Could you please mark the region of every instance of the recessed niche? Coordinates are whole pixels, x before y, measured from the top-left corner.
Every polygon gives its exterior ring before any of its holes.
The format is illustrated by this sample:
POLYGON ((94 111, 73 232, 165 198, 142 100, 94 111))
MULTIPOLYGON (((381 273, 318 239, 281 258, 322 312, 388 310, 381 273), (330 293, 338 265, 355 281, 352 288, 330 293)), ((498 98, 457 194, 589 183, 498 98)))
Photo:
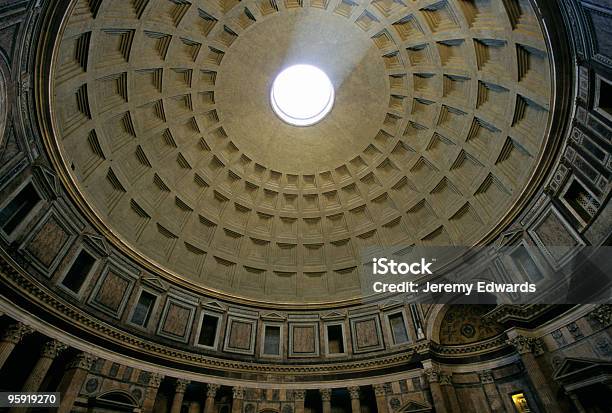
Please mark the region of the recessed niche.
POLYGON ((11 234, 28 215, 31 212, 41 199, 38 193, 35 189, 33 183, 28 183, 23 187, 15 197, 4 206, 0 212, 0 222, 2 226, 2 230, 7 234, 11 234))
POLYGON ((207 347, 216 348, 217 340, 217 333, 220 320, 219 316, 211 314, 203 314, 202 317, 198 337, 197 344, 201 346, 207 347))
POLYGON ((62 285, 74 293, 79 293, 87 277, 90 273, 96 261, 92 255, 85 250, 81 250, 72 264, 61 282, 62 285))

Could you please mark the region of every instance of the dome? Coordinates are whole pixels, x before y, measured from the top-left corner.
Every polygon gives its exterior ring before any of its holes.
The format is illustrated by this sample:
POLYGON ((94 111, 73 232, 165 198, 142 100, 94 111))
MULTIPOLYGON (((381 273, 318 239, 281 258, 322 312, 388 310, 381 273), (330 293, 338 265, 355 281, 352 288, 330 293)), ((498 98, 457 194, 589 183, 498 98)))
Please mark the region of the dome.
POLYGON ((130 2, 103 2, 95 12, 95 26, 83 22, 88 10, 78 6, 71 9, 57 42, 51 80, 53 135, 50 145, 78 202, 115 245, 152 270, 201 290, 258 302, 317 303, 358 299, 364 295, 359 276, 367 249, 434 245, 477 246, 498 233, 500 224, 511 218, 532 186, 546 156, 553 95, 549 48, 532 8, 523 7, 518 17, 499 2, 439 1, 430 4, 385 0, 368 3, 311 1, 308 5, 297 2, 209 2, 202 5, 168 1, 143 11, 130 2), (276 75, 292 65, 313 65, 327 75, 335 93, 332 110, 323 119, 303 128, 280 119, 270 99, 276 75))
POLYGON ((607 28, 612 26, 611 5, 580 0, 22 0, 0 4, 0 394, 51 392, 58 412, 139 411, 146 413, 342 413, 602 411, 609 406, 611 230, 612 43, 607 28), (380 271, 381 293, 370 276, 384 258, 395 259, 401 279, 380 271))

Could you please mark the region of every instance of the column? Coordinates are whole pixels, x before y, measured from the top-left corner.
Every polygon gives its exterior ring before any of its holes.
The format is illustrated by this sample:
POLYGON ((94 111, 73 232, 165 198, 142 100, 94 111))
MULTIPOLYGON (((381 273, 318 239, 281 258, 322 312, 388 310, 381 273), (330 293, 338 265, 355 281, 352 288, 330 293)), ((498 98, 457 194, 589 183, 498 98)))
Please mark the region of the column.
POLYGON ((491 370, 486 370, 479 373, 479 377, 484 391, 487 398, 490 409, 492 413, 501 413, 505 412, 502 401, 497 388, 494 381, 493 375, 491 370))
POLYGON ((145 397, 143 401, 142 408, 142 413, 150 413, 153 411, 156 400, 159 387, 164 377, 163 375, 156 373, 150 373, 149 379, 145 393, 145 397))
POLYGON ((375 395, 378 413, 388 413, 388 407, 387 402, 385 384, 374 384, 373 387, 375 395))
POLYGON ((43 345, 39 359, 30 373, 26 381, 22 387, 22 392, 34 392, 38 391, 40 386, 53 362, 60 352, 66 349, 66 345, 56 340, 50 340, 43 345))
POLYGON ((304 390, 295 390, 294 393, 295 413, 304 413, 304 407, 306 391, 304 390))
POLYGON ((528 337, 519 334, 507 341, 514 347, 521 357, 522 362, 535 391, 544 407, 544 411, 557 412, 562 410, 555 397, 552 389, 550 386, 549 381, 542 372, 533 352, 541 353, 543 351, 541 339, 537 339, 532 337, 528 337))
POLYGON ((189 380, 178 379, 175 388, 175 392, 172 403, 171 408, 171 413, 180 413, 181 409, 186 388, 189 383, 189 380))
POLYGON ((201 403, 198 401, 191 401, 189 405, 188 412, 189 413, 200 413, 201 411, 201 403))
POLYGON ((351 401, 351 405, 352 413, 360 413, 360 390, 358 386, 353 386, 346 388, 348 389, 351 401))
POLYGON ((24 336, 33 332, 32 328, 22 323, 18 322, 9 326, 2 334, 0 341, 0 370, 18 343, 22 340, 24 336))
POLYGON ((452 383, 452 375, 448 373, 440 372, 439 375, 439 379, 440 387, 445 398, 448 411, 454 413, 460 413, 461 409, 459 403, 454 387, 452 383))
POLYGON ((566 393, 572 401, 578 413, 587 413, 582 404, 577 394, 573 392, 566 393))
POLYGON ((208 384, 207 387, 206 400, 205 402, 204 413, 212 413, 214 412, 214 408, 215 398, 217 392, 220 387, 220 385, 216 384, 208 384))
POLYGON ((445 400, 440 386, 439 379, 439 371, 432 366, 425 369, 424 371, 427 382, 428 381, 431 394, 436 413, 447 413, 449 412, 446 406, 445 400))
POLYGON ((232 407, 232 413, 241 413, 242 411, 243 402, 244 396, 244 388, 236 386, 232 389, 233 394, 232 407))
POLYGON ((320 389, 319 391, 322 401, 322 413, 331 413, 331 400, 332 390, 330 389, 320 389))
POLYGON ((58 409, 58 413, 66 413, 71 412, 74 402, 80 393, 83 383, 96 358, 92 355, 87 353, 80 353, 69 363, 65 372, 61 380, 57 390, 60 394, 60 406, 58 409))

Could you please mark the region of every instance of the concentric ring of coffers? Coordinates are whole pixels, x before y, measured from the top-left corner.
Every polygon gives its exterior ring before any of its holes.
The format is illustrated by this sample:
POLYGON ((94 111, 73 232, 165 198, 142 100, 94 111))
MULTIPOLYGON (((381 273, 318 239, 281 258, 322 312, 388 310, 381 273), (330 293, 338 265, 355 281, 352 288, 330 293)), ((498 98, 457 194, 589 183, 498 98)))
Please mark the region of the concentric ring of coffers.
POLYGON ((132 1, 102 0, 94 10, 81 1, 73 9, 58 40, 52 85, 55 143, 75 188, 115 238, 114 242, 154 270, 181 278, 199 287, 251 299, 301 303, 351 299, 361 296, 359 271, 368 259, 362 252, 390 246, 399 252, 413 245, 473 245, 484 239, 515 206, 543 155, 550 112, 551 82, 549 55, 542 31, 527 0, 391 2, 381 1, 309 1, 309 7, 290 1, 224 0, 199 4, 166 0, 132 1), (322 121, 303 129, 280 120, 270 106, 270 92, 275 76, 288 64, 315 64, 327 73, 336 93, 332 111, 322 121))

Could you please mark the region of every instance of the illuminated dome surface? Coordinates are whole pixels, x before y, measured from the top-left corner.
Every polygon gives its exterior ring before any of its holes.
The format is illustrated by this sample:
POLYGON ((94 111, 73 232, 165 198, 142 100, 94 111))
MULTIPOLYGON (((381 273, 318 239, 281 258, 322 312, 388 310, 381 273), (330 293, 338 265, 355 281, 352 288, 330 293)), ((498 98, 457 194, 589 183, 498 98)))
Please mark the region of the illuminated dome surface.
POLYGON ((114 245, 154 272, 196 288, 234 297, 273 303, 317 303, 361 298, 359 272, 365 263, 362 250, 390 246, 400 253, 413 245, 476 245, 501 229, 517 211, 544 156, 552 99, 548 49, 536 16, 527 1, 507 11, 502 1, 350 1, 270 2, 257 0, 204 2, 202 8, 187 2, 155 0, 142 10, 129 2, 102 2, 93 22, 84 23, 81 7, 74 7, 57 44, 52 83, 54 138, 51 143, 77 202, 114 245), (297 93, 280 88, 286 80, 280 70, 306 64, 320 69, 328 80, 326 88, 307 88, 308 99, 295 99, 297 93))
POLYGON ((274 81, 271 92, 271 103, 274 110, 279 117, 290 124, 298 126, 309 126, 322 120, 333 107, 334 97, 334 88, 326 74, 316 67, 309 65, 294 65, 282 71, 274 81))

